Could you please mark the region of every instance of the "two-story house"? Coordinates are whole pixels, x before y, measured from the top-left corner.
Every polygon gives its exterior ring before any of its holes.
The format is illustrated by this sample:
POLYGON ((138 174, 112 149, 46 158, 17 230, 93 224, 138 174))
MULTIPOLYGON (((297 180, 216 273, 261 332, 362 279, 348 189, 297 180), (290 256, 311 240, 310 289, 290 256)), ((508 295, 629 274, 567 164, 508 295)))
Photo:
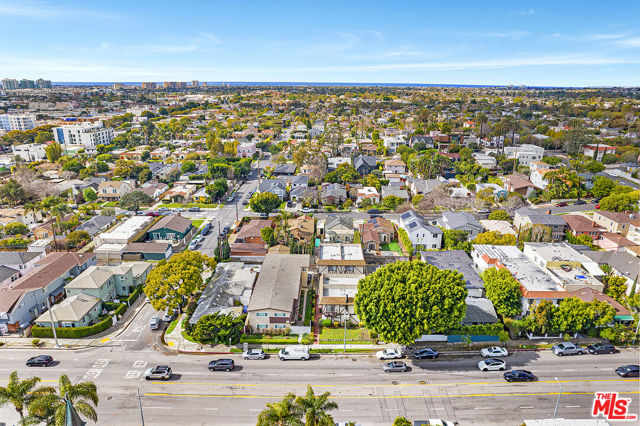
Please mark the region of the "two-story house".
POLYGON ((443 231, 436 226, 430 225, 424 220, 424 218, 412 210, 409 210, 400 215, 399 221, 399 225, 406 231, 410 241, 413 246, 418 249, 440 249, 442 246, 443 231))
POLYGON ((106 181, 99 184, 98 189, 97 195, 100 200, 113 201, 117 201, 124 195, 131 192, 135 189, 135 185, 132 181, 124 180, 122 181, 106 181))

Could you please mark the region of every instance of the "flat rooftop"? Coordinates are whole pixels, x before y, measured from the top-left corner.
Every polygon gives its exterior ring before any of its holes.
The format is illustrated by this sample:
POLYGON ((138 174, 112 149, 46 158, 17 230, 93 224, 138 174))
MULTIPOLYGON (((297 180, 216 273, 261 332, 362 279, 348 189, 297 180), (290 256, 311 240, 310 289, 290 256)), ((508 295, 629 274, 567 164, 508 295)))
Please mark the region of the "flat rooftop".
POLYGON ((110 231, 100 234, 100 239, 127 239, 136 234, 142 228, 153 221, 155 219, 153 217, 145 216, 133 216, 110 231))
POLYGON ((563 282, 570 286, 581 285, 587 287, 596 285, 601 287, 602 283, 596 279, 583 268, 566 266, 565 268, 559 267, 548 267, 549 271, 556 276, 563 282))
POLYGON ((318 258, 324 260, 364 260, 362 248, 360 244, 322 244, 319 248, 319 254, 318 258))
POLYGON ((540 258, 547 262, 576 262, 581 264, 583 268, 587 270, 591 274, 595 276, 602 276, 606 274, 601 270, 598 264, 585 255, 572 248, 570 245, 564 242, 560 243, 533 243, 529 242, 524 245, 525 256, 531 252, 534 256, 529 256, 536 264, 540 258))

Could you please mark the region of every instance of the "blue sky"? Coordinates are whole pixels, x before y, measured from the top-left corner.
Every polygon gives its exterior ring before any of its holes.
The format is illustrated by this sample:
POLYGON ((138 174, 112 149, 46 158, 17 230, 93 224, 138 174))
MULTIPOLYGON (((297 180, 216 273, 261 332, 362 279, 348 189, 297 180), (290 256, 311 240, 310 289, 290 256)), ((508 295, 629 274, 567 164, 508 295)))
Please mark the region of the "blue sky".
POLYGON ((45 78, 57 81, 163 81, 167 80, 345 82, 554 85, 559 86, 640 86, 640 0, 600 1, 427 1, 250 1, 93 1, 0 0, 0 77, 27 78, 45 78))

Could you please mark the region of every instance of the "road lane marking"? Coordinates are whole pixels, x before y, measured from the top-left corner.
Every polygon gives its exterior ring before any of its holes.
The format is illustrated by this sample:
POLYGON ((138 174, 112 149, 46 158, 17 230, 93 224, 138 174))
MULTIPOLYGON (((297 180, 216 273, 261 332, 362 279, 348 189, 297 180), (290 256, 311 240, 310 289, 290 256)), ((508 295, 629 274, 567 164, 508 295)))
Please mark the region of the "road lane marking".
POLYGON ((569 405, 565 406, 565 408, 579 408, 582 406, 576 405, 569 405))
POLYGON ((474 409, 478 410, 482 410, 493 409, 493 407, 475 407, 474 409))
POLYGON ((132 366, 134 368, 142 368, 146 367, 147 363, 147 361, 143 360, 135 360, 132 366))
MULTIPOLYGON (((392 395, 384 396, 385 399, 432 398, 432 399, 441 398, 469 398, 517 396, 555 396, 561 394, 558 392, 540 392, 536 393, 506 393, 498 394, 494 393, 474 394, 466 394, 456 395, 452 394, 444 395, 392 395)), ((195 398, 229 398, 252 399, 270 399, 272 400, 280 398, 277 396, 253 395, 221 394, 186 394, 164 393, 145 393, 144 396, 178 397, 195 398)), ((382 396, 344 396, 332 395, 331 399, 378 399, 382 396)), ((594 395, 594 392, 567 392, 563 391, 561 395, 594 395)), ((640 394, 640 391, 627 391, 625 392, 617 392, 620 394, 640 394)), ((260 411, 260 409, 250 409, 250 411, 260 411)))
POLYGON ((519 409, 534 409, 534 407, 532 406, 521 406, 523 407, 519 407, 519 409))
POLYGON ((128 370, 124 377, 126 379, 137 379, 139 376, 140 378, 141 373, 140 371, 132 370, 129 371, 128 370))
POLYGON ((155 406, 151 407, 145 406, 144 409, 165 409, 169 410, 173 409, 173 407, 159 406, 155 406))
MULTIPOLYGON (((269 387, 296 386, 306 386, 306 383, 229 383, 207 382, 186 382, 178 381, 174 382, 154 381, 153 383, 172 385, 191 385, 214 386, 258 387, 269 387)), ((518 383, 509 383, 505 381, 494 381, 492 382, 463 382, 441 383, 399 383, 394 385, 385 383, 377 383, 363 384, 358 386, 365 387, 403 387, 426 386, 445 386, 476 385, 490 385, 501 384, 507 386, 516 386, 518 383)), ((577 379, 575 380, 560 380, 560 383, 574 383, 597 382, 640 382, 638 379, 577 379)), ((313 387, 352 387, 352 384, 314 384, 313 387)), ((205 375, 210 376, 210 373, 202 372, 181 372, 185 375, 205 375)), ((557 384, 555 380, 543 381, 532 382, 529 384, 557 384)))
POLYGON ((205 410, 210 411, 216 411, 219 409, 217 408, 205 408, 205 410))
POLYGON ((563 369, 563 371, 571 372, 576 370, 574 369, 563 369))
POLYGON ((101 340, 100 339, 100 343, 104 343, 111 340, 110 338, 105 338, 101 340))

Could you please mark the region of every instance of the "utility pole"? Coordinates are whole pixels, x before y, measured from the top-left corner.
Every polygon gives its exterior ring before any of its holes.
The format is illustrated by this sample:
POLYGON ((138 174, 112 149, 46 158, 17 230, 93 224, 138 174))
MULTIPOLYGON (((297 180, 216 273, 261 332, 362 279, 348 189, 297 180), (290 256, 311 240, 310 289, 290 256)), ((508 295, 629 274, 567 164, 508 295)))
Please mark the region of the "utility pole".
POLYGON ((142 425, 143 426, 145 425, 144 420, 142 407, 140 395, 139 388, 138 386, 137 391, 138 399, 139 403, 140 413, 142 425))
POLYGON ((56 334, 54 319, 50 303, 49 296, 47 296, 47 305, 49 313, 52 329, 55 342, 54 348, 58 348, 60 347, 57 339, 57 332, 56 334))
POLYGON ((562 386, 557 377, 554 377, 554 378, 559 385, 560 387, 560 392, 559 392, 555 407, 553 415, 553 420, 555 420, 558 407, 561 395, 562 395, 562 386))

